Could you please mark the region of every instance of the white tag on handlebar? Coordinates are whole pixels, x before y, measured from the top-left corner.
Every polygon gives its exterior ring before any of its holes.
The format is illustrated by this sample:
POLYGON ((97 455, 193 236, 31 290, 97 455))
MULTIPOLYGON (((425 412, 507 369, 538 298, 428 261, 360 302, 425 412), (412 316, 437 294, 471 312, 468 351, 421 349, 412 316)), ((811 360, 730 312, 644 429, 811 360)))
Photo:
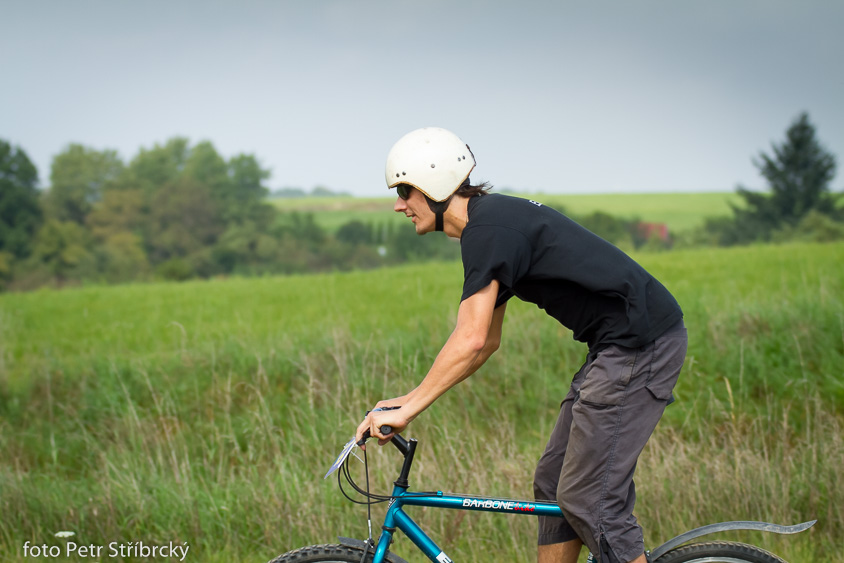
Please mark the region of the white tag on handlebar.
POLYGON ((356 445, 356 441, 354 437, 344 446, 342 451, 336 460, 331 466, 323 479, 326 479, 338 469, 344 462, 349 455, 353 452, 356 445))

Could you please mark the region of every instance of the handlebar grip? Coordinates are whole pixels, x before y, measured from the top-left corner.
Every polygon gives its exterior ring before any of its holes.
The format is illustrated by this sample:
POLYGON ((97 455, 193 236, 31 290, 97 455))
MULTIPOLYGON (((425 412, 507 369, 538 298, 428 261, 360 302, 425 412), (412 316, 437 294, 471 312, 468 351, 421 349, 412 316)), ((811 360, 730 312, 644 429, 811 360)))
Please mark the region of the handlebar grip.
MULTIPOLYGON (((400 406, 393 406, 389 407, 378 407, 370 411, 366 411, 366 415, 368 415, 372 412, 394 410, 401 408, 400 406)), ((379 429, 383 436, 389 435, 393 432, 392 427, 388 425, 382 425, 379 429)), ((361 440, 356 444, 360 446, 364 445, 367 440, 371 437, 371 432, 368 430, 366 430, 363 435, 361 440)))
MULTIPOLYGON (((360 446, 364 445, 367 440, 371 438, 371 434, 370 430, 366 430, 363 435, 362 439, 356 443, 360 446)), ((383 435, 389 435, 392 431, 392 427, 388 425, 382 425, 379 429, 383 435)))

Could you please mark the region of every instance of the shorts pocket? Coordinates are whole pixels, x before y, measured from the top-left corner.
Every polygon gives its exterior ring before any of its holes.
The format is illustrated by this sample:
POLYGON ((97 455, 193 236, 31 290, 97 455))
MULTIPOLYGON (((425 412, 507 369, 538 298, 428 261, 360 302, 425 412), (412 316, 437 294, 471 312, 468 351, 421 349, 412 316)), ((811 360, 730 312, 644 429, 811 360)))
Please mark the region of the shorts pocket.
POLYGON ((685 359, 687 343, 687 339, 683 337, 659 338, 655 343, 654 356, 646 387, 656 399, 666 401, 673 402, 673 396, 672 392, 676 384, 685 359))
POLYGON ((619 405, 623 403, 627 393, 630 382, 637 367, 637 361, 639 357, 639 350, 626 348, 619 346, 610 346, 599 353, 589 367, 584 380, 580 388, 580 400, 590 404, 603 405, 619 405))

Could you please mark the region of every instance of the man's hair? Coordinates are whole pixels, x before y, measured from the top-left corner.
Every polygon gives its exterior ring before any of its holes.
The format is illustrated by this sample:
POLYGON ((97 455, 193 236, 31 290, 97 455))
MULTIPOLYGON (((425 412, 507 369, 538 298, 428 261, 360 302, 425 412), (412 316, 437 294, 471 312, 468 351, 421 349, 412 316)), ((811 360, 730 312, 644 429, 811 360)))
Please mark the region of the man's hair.
POLYGON ((488 182, 484 182, 478 185, 472 185, 468 177, 465 182, 456 190, 455 195, 466 197, 473 197, 477 196, 488 195, 493 186, 488 182))
POLYGON ((436 202, 425 196, 429 207, 434 213, 443 213, 448 206, 451 200, 455 195, 463 197, 472 197, 488 195, 493 186, 487 181, 477 185, 472 185, 468 177, 455 192, 448 198, 441 202, 436 202))

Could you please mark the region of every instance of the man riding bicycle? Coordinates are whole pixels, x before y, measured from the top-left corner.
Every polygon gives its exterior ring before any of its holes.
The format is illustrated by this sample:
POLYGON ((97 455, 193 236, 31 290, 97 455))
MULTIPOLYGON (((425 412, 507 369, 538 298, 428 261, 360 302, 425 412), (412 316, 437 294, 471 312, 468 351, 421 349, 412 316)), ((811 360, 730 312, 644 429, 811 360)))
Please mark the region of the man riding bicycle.
POLYGON ((468 177, 475 166, 474 154, 455 134, 440 128, 424 128, 405 135, 391 148, 386 165, 387 186, 399 193, 393 210, 410 217, 419 236, 437 230, 460 240, 465 280, 455 328, 420 385, 404 396, 379 402, 376 407, 402 407, 370 412, 357 429, 356 440, 367 430, 383 444, 390 438, 379 431, 386 424, 398 433, 446 391, 475 372, 499 347, 507 301, 513 296, 535 304, 572 331, 575 339, 589 345, 585 363, 574 376, 556 424, 534 475, 536 500, 556 500, 566 518, 539 517, 538 562, 576 562, 583 543, 605 563, 645 563, 643 534, 632 513, 635 501, 633 477, 637 459, 668 404, 685 357, 687 338, 679 305, 665 287, 626 254, 557 211, 534 201, 490 193, 488 184, 472 185, 468 177))

